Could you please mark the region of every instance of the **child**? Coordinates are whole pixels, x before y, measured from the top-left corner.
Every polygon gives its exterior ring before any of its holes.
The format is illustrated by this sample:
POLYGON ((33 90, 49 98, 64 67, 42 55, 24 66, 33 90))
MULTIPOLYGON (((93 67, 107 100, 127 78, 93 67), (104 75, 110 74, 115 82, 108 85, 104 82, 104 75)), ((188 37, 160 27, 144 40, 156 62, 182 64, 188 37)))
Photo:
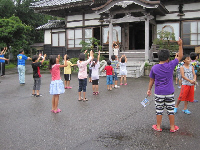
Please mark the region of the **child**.
POLYGON ((116 57, 118 59, 119 45, 115 42, 113 42, 113 47, 112 45, 113 49, 113 53, 116 57))
POLYGON ((93 52, 91 49, 90 54, 90 56, 88 60, 86 62, 85 59, 85 55, 86 54, 82 53, 79 55, 79 61, 78 59, 77 64, 79 69, 78 76, 79 83, 79 87, 78 91, 79 97, 78 101, 82 101, 83 99, 83 102, 88 101, 89 100, 85 97, 86 93, 87 79, 87 65, 93 58, 93 52), (83 98, 81 96, 81 91, 83 91, 83 98))
POLYGON ((115 80, 115 83, 114 81, 115 85, 113 83, 113 86, 111 87, 116 88, 120 88, 120 86, 117 86, 118 81, 117 72, 116 68, 118 68, 118 57, 117 57, 114 55, 112 55, 111 58, 111 65, 113 68, 114 69, 113 80, 115 80), (117 60, 114 59, 117 58, 117 60))
MULTIPOLYGON (((92 72, 92 68, 91 66, 92 64, 92 59, 89 63, 89 76, 88 74, 89 78, 89 81, 91 84, 92 80, 91 76, 92 72)), ((88 60, 89 58, 89 52, 88 54, 88 60)))
MULTIPOLYGON (((59 95, 65 92, 64 86, 63 82, 60 77, 60 69, 61 67, 65 67, 68 65, 61 65, 59 64, 59 60, 60 56, 58 54, 58 57, 54 55, 51 55, 49 61, 49 68, 52 76, 52 80, 50 84, 50 94, 53 95, 52 100, 52 108, 51 112, 56 113, 62 112, 61 111, 58 107, 59 97, 59 95)), ((64 58, 65 64, 67 64, 66 61, 67 54, 66 56, 65 54, 64 58)))
POLYGON ((181 66, 180 70, 182 78, 182 84, 180 94, 176 106, 175 104, 174 112, 176 113, 178 109, 178 107, 181 101, 184 101, 184 109, 182 111, 186 114, 191 114, 191 113, 187 108, 188 102, 193 102, 194 100, 194 86, 196 79, 195 71, 194 70, 193 66, 190 65, 191 60, 189 54, 188 56, 187 54, 183 56, 184 65, 182 66, 181 66))
POLYGON ((120 85, 123 85, 123 78, 124 80, 124 85, 127 85, 126 77, 127 73, 126 65, 127 61, 127 59, 125 55, 122 55, 120 59, 120 74, 121 76, 120 85))
POLYGON ((43 96, 39 93, 41 83, 41 79, 40 68, 46 57, 46 53, 44 56, 41 62, 39 62, 41 55, 42 54, 38 55, 40 56, 34 55, 32 58, 33 63, 32 61, 33 74, 34 84, 32 92, 32 96, 39 97, 43 96), (36 93, 35 95, 35 91, 36 89, 36 93))
MULTIPOLYGON (((1 77, 4 77, 5 73, 5 60, 9 60, 7 59, 0 59, 0 73, 1 77)), ((7 47, 3 47, 5 48, 1 51, 0 56, 0 58, 4 58, 4 56, 7 50, 7 47)))
POLYGON ((178 46, 179 44, 179 53, 178 58, 175 59, 171 61, 169 61, 170 56, 170 52, 167 50, 160 50, 158 54, 159 62, 160 60, 159 64, 153 66, 150 73, 150 80, 148 89, 147 94, 149 97, 151 94, 151 90, 155 80, 155 102, 156 108, 157 124, 152 126, 153 129, 157 131, 162 131, 161 126, 162 117, 163 113, 164 107, 166 107, 170 123, 170 132, 175 132, 180 129, 179 128, 179 127, 174 125, 174 107, 175 103, 174 96, 173 77, 173 72, 176 66, 181 59, 183 55, 182 41, 179 37, 178 46))
MULTIPOLYGON (((182 76, 181 78, 180 68, 184 63, 183 62, 179 62, 179 63, 176 67, 176 86, 178 83, 179 82, 178 88, 181 88, 182 76)), ((177 56, 178 58, 178 55, 177 56)))
POLYGON ((70 62, 70 58, 71 57, 67 56, 67 61, 66 65, 65 63, 63 64, 68 66, 66 67, 64 67, 64 75, 65 83, 64 81, 65 87, 65 89, 70 89, 73 87, 70 87, 71 73, 71 66, 73 66, 77 64, 73 64, 70 62))
POLYGON ((114 70, 112 66, 111 67, 111 62, 109 59, 107 62, 107 66, 105 66, 104 71, 106 70, 107 82, 107 89, 111 91, 112 89, 113 80, 113 76, 112 75, 114 74, 114 70))
MULTIPOLYGON (((199 64, 200 66, 198 59, 197 61, 198 57, 197 54, 194 52, 192 52, 190 53, 191 63, 194 68, 195 74, 197 74, 197 70, 198 71, 197 69, 199 68, 199 64)), ((195 83, 194 92, 196 89, 196 85, 195 83)), ((198 102, 198 100, 194 100, 193 102, 198 102)))
POLYGON ((92 76, 92 81, 93 95, 98 95, 99 93, 98 83, 99 81, 99 69, 100 65, 99 62, 100 56, 100 52, 99 50, 97 59, 95 58, 94 57, 93 62, 91 66, 92 68, 92 73, 91 78, 92 76))

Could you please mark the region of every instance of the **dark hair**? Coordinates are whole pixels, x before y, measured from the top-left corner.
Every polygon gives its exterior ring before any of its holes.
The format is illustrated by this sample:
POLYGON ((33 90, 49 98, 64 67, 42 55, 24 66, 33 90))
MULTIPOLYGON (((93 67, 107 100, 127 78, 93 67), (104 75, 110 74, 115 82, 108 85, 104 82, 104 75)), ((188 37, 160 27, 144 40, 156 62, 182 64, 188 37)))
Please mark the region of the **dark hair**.
POLYGON ((21 53, 25 50, 21 49, 20 48, 19 53, 21 53))
POLYGON ((97 62, 97 58, 94 58, 92 63, 91 67, 95 67, 95 65, 97 62))
POLYGON ((70 58, 68 55, 67 56, 66 60, 69 60, 70 58))
POLYGON ((197 53, 193 52, 191 52, 190 55, 191 60, 195 60, 197 56, 197 53))
POLYGON ((191 57, 187 54, 185 54, 184 56, 183 54, 182 61, 184 61, 187 57, 191 57))
POLYGON ((107 65, 111 66, 109 65, 111 65, 111 61, 109 60, 107 60, 107 65))
POLYGON ((118 45, 114 43, 113 46, 114 47, 118 45))
POLYGON ((164 50, 160 50, 158 53, 158 57, 159 61, 165 61, 169 59, 170 58, 170 54, 169 50, 163 49, 164 50))
POLYGON ((79 60, 81 61, 85 61, 85 54, 83 53, 82 52, 79 56, 79 60))
POLYGON ((38 58, 40 56, 35 55, 32 57, 32 61, 35 62, 38 58))
POLYGON ((113 60, 115 60, 115 55, 112 55, 111 58, 113 60))
POLYGON ((50 55, 49 62, 49 69, 51 70, 53 65, 57 63, 56 62, 57 55, 50 55))
POLYGON ((121 59, 121 63, 125 63, 125 57, 122 57, 121 59))

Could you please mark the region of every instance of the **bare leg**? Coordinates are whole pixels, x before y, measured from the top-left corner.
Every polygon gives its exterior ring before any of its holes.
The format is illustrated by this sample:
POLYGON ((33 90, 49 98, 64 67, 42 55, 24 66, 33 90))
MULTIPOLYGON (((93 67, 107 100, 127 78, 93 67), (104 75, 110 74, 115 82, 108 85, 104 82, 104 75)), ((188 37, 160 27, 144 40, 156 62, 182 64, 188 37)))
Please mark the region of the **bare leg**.
POLYGON ((53 95, 52 100, 52 110, 55 110, 55 95, 53 95))
POLYGON ((35 94, 35 90, 32 90, 32 94, 34 95, 35 94))
POLYGON ((64 85, 65 83, 65 87, 67 87, 67 81, 65 79, 64 85))
POLYGON ((95 85, 92 85, 93 92, 95 92, 95 85))
POLYGON ((67 81, 67 86, 70 87, 70 81, 67 81))
POLYGON ((123 76, 121 76, 120 83, 121 84, 122 84, 123 76))
POLYGON ((79 100, 83 99, 81 97, 81 92, 78 92, 79 96, 79 100))
POLYGON ((187 109, 188 101, 184 101, 184 110, 186 110, 187 109))
POLYGON ((59 98, 59 94, 56 94, 55 97, 55 107, 54 111, 57 111, 58 107, 59 98))
POLYGON ((116 79, 115 82, 115 86, 117 86, 118 81, 116 79))
POLYGON ((179 100, 177 100, 177 102, 175 106, 175 108, 179 108, 178 107, 181 101, 179 100))
POLYGON ((126 79, 126 75, 124 75, 124 83, 127 83, 126 79))
POLYGON ((157 119, 157 129, 161 129, 161 127, 162 115, 156 115, 157 119))
POLYGON ((99 92, 99 89, 97 84, 96 87, 96 92, 99 92))
POLYGON ((38 96, 39 94, 39 90, 36 90, 37 94, 38 96))
POLYGON ((110 86, 108 84, 107 87, 108 91, 110 88, 110 86))
POLYGON ((179 86, 181 86, 182 80, 179 80, 179 86))
POLYGON ((86 96, 85 98, 86 95, 86 92, 83 92, 83 98, 85 101, 86 96))
POLYGON ((175 127, 174 122, 175 124, 175 119, 174 115, 168 115, 170 123, 170 128, 171 130, 175 130, 174 125, 175 127))
POLYGON ((178 78, 176 78, 176 80, 175 84, 178 84, 178 78))
POLYGON ((112 90, 112 85, 110 85, 110 90, 112 90))

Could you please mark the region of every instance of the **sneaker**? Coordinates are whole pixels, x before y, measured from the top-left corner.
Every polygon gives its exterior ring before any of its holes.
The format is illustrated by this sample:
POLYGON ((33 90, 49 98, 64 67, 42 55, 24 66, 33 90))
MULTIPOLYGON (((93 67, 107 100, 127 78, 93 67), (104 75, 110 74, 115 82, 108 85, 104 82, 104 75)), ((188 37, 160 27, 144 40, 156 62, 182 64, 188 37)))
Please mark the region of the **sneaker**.
POLYGON ((191 114, 191 113, 187 108, 186 110, 181 110, 186 114, 191 114))
POLYGON ((115 85, 114 88, 120 88, 120 86, 115 85))
POLYGON ((97 95, 99 95, 99 92, 94 93, 97 95))
POLYGON ((30 95, 33 96, 33 97, 37 95, 35 94, 30 95))
POLYGON ((174 126, 174 130, 169 129, 171 130, 169 131, 173 133, 179 130, 179 127, 178 126, 174 126))
POLYGON ((163 130, 161 129, 157 129, 157 125, 153 125, 152 128, 156 131, 161 132, 163 130))
POLYGON ((174 108, 174 113, 177 113, 178 108, 174 108))
POLYGON ((179 90, 181 87, 182 86, 178 86, 179 90))
POLYGON ((42 97, 42 95, 40 94, 38 95, 34 96, 36 97, 42 97))
POLYGON ((198 102, 198 100, 194 100, 193 102, 198 102))
POLYGON ((96 95, 96 92, 93 92, 93 95, 96 95))

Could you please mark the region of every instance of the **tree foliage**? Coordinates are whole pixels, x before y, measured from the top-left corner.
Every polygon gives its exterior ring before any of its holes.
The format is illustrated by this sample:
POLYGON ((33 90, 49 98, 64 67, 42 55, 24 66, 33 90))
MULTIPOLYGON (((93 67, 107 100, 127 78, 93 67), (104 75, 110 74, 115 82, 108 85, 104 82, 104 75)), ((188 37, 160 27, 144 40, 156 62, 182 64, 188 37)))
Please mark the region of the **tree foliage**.
POLYGON ((44 35, 43 31, 36 31, 35 29, 40 26, 48 22, 48 20, 52 20, 57 19, 57 18, 50 16, 47 15, 34 13, 34 10, 29 7, 31 2, 32 3, 39 0, 0 0, 0 48, 6 46, 12 46, 12 50, 15 54, 21 48, 23 48, 27 54, 28 53, 30 52, 30 46, 34 43, 39 43, 44 41, 44 35))

